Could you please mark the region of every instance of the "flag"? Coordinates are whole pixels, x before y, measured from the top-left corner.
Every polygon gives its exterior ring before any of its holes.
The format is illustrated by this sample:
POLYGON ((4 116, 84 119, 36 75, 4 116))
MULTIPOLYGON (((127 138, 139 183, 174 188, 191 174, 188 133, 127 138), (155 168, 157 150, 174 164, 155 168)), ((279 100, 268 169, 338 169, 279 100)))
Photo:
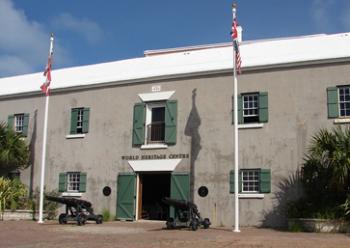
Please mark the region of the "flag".
POLYGON ((236 58, 235 57, 236 63, 236 69, 238 74, 241 74, 241 64, 242 62, 239 49, 238 34, 237 26, 237 22, 236 17, 233 21, 232 25, 231 36, 233 40, 233 45, 235 50, 236 58))
POLYGON ((50 92, 50 88, 49 88, 51 81, 51 72, 52 64, 53 46, 53 36, 51 36, 50 50, 48 60, 46 67, 44 71, 45 81, 40 87, 41 91, 47 96, 48 96, 50 92))

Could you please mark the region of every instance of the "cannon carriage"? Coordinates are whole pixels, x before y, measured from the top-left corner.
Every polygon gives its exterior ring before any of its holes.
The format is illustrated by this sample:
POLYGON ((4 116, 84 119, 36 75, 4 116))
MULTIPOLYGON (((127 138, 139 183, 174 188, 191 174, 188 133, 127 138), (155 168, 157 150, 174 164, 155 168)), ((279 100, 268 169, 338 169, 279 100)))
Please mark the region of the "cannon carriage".
POLYGON ((94 214, 93 208, 91 203, 87 201, 69 197, 62 197, 48 196, 44 196, 47 200, 63 204, 65 204, 65 213, 61 213, 59 216, 59 223, 61 224, 65 224, 69 221, 73 221, 77 222, 78 225, 83 225, 88 221, 95 221, 97 225, 98 224, 102 224, 103 220, 103 216, 94 214))
POLYGON ((174 199, 165 197, 162 201, 166 204, 175 208, 175 216, 170 218, 166 221, 166 225, 167 229, 173 229, 179 227, 190 227, 192 231, 196 231, 202 225, 204 229, 208 229, 211 224, 209 218, 202 218, 198 210, 197 205, 189 201, 181 200, 174 199))

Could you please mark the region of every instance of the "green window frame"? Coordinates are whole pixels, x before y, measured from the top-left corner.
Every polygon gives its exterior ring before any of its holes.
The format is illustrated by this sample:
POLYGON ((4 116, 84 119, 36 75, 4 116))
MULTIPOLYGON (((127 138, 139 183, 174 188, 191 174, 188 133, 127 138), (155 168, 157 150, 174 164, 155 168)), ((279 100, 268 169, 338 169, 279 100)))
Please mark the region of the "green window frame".
MULTIPOLYGON (((238 112, 238 124, 259 123, 267 123, 269 118, 268 107, 268 92, 245 92, 247 93, 242 93, 237 96, 238 112)), ((234 99, 232 96, 232 124, 234 124, 234 99)))
POLYGON ((71 111, 71 117, 70 134, 84 134, 89 132, 89 124, 90 112, 90 108, 84 107, 80 108, 72 108, 71 111))
POLYGON ((86 192, 87 177, 87 173, 83 172, 61 172, 63 173, 59 173, 59 184, 58 186, 59 192, 78 192, 83 193, 81 192, 86 192), (70 182, 70 175, 74 175, 75 180, 73 181, 75 182, 70 182), (72 183, 76 184, 72 187, 74 187, 74 189, 70 189, 70 184, 74 184, 72 183))
MULTIPOLYGON (((136 103, 134 106, 133 118, 132 141, 132 146, 138 146, 148 144, 150 137, 145 137, 151 135, 151 130, 152 132, 151 126, 146 127, 146 122, 147 108, 148 104, 152 105, 153 103, 147 103, 141 102, 143 103, 136 103)), ((177 100, 168 100, 164 102, 164 107, 165 109, 164 114, 164 143, 168 145, 175 145, 177 140, 177 100)), ((163 105, 163 102, 159 102, 160 105, 163 105)), ((159 136, 163 137, 163 135, 159 136)))
POLYGON ((29 113, 19 113, 17 114, 13 114, 8 116, 7 126, 11 129, 18 133, 19 133, 26 137, 28 136, 29 117, 29 113))
MULTIPOLYGON (((271 193, 271 170, 269 169, 265 169, 259 168, 257 169, 240 169, 239 178, 239 193, 249 193, 247 194, 253 193, 251 194, 258 193, 271 193), (247 181, 244 181, 243 176, 243 172, 248 172, 251 171, 256 171, 258 176, 258 186, 258 190, 255 189, 251 191, 248 190, 244 191, 244 187, 246 187, 245 183, 248 182, 248 183, 253 181, 254 182, 257 178, 253 177, 251 180, 247 179, 247 181)), ((234 170, 230 171, 229 179, 230 189, 230 193, 235 193, 235 189, 234 184, 235 180, 234 175, 234 170)))

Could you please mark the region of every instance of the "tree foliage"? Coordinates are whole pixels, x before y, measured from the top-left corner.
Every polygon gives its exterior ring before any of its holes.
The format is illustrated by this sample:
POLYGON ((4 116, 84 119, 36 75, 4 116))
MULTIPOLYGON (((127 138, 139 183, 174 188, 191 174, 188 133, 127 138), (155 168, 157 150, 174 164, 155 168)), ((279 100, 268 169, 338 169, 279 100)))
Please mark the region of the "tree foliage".
POLYGON ((29 149, 23 138, 22 134, 16 133, 12 129, 8 128, 5 123, 0 123, 0 175, 6 175, 7 173, 17 169, 21 169, 28 166, 29 156, 29 149))
POLYGON ((6 205, 6 203, 18 198, 22 196, 25 196, 27 192, 25 187, 18 182, 20 181, 7 179, 6 178, 0 177, 0 206, 1 220, 2 220, 6 205))
POLYGON ((338 127, 330 131, 322 129, 313 137, 303 164, 301 177, 304 193, 304 197, 293 204, 291 209, 292 215, 300 215, 295 217, 327 217, 336 218, 344 216, 344 212, 340 206, 345 202, 350 193, 350 129, 338 127))

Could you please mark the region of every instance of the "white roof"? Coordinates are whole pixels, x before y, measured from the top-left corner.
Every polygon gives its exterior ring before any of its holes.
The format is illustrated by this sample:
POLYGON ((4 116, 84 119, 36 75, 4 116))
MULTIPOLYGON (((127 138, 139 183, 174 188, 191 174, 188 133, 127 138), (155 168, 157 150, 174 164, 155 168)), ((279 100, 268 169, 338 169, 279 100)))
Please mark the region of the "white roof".
MULTIPOLYGON (((98 84, 131 82, 149 79, 162 78, 192 74, 194 73, 198 74, 232 69, 233 65, 232 52, 232 44, 228 43, 225 45, 221 44, 213 45, 184 48, 179 48, 163 50, 156 55, 105 63, 54 70, 52 72, 51 90, 85 86, 86 87, 98 84)), ((252 41, 245 41, 240 45, 243 73, 250 68, 254 68, 283 65, 284 64, 325 60, 334 59, 350 58, 350 33, 337 34, 327 35, 323 34, 319 35, 252 41)), ((40 86, 44 80, 42 72, 38 73, 23 75, 5 78, 0 78, 0 96, 34 92, 39 92, 40 86)))

